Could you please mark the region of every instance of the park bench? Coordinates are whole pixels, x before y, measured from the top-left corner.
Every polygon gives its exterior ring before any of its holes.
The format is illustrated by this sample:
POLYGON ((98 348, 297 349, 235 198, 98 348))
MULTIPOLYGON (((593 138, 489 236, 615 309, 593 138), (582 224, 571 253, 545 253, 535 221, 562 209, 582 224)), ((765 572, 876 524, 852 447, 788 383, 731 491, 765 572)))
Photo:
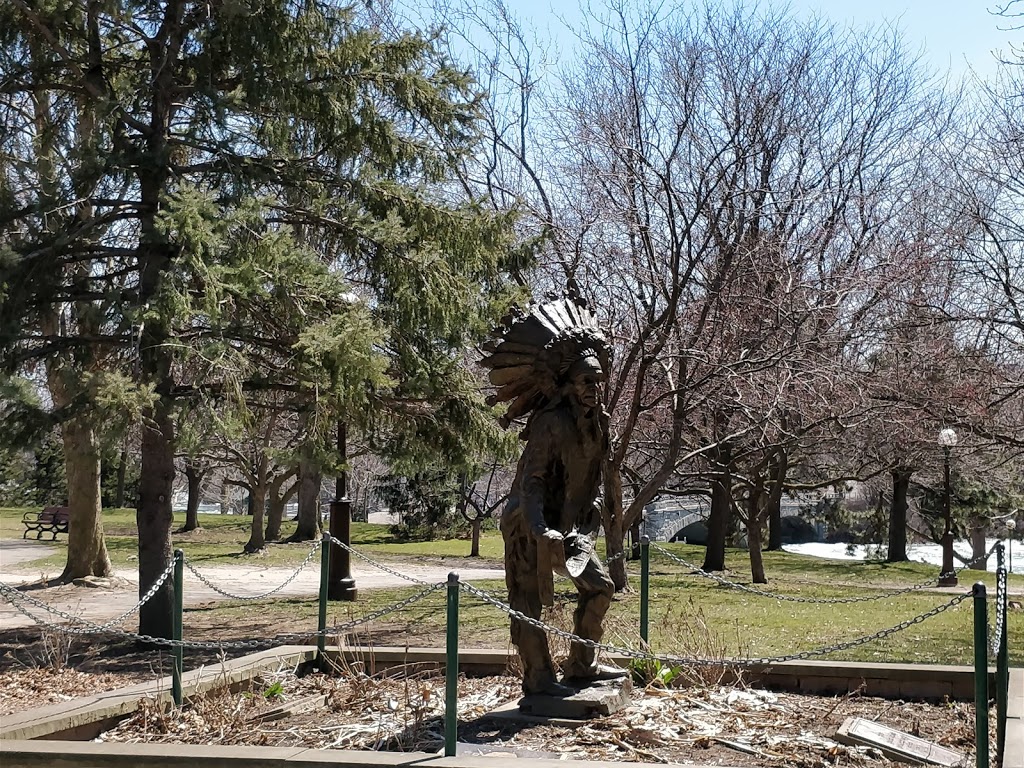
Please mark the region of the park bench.
POLYGON ((46 532, 52 532, 52 540, 56 540, 58 533, 68 533, 69 517, 69 508, 65 506, 53 506, 44 508, 41 512, 26 512, 23 517, 23 523, 26 528, 22 538, 26 538, 30 532, 35 531, 37 540, 46 532))

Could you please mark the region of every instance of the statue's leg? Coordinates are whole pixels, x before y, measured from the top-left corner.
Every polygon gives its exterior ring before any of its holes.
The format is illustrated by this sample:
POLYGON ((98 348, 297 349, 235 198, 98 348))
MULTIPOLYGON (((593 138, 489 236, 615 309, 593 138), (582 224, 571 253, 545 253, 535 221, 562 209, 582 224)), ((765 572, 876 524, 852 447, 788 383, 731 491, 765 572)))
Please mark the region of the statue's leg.
MULTIPOLYGON (((596 555, 592 554, 583 572, 577 577, 572 579, 579 593, 579 598, 574 617, 574 635, 599 642, 603 635, 603 620, 610 606, 614 592, 614 585, 596 555)), ((618 668, 609 668, 605 676, 596 663, 596 649, 577 642, 571 644, 569 655, 563 668, 565 678, 578 678, 613 677, 620 676, 618 668)))
MULTIPOLYGON (((510 607, 532 618, 540 619, 542 611, 537 572, 537 548, 530 538, 525 525, 516 525, 502 531, 505 535, 505 568, 510 607)), ((557 678, 544 631, 518 619, 511 619, 511 637, 513 644, 517 646, 523 669, 523 689, 525 694, 546 692, 558 693, 557 678)))

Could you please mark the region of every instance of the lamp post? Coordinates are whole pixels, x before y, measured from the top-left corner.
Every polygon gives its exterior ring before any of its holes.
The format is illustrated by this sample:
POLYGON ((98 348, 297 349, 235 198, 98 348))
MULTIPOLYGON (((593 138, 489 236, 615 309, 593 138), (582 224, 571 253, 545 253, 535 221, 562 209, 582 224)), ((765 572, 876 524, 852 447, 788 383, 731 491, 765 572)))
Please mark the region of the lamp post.
MULTIPOLYGON (((338 421, 337 445, 342 465, 336 480, 336 498, 330 503, 329 520, 329 531, 331 536, 350 546, 351 506, 347 491, 347 471, 344 467, 347 457, 347 429, 345 421, 338 421)), ((349 551, 338 545, 331 543, 328 585, 328 596, 329 600, 356 601, 357 593, 354 579, 351 573, 351 559, 349 551)))
POLYGON ((955 573, 953 559, 953 545, 954 537, 952 528, 950 458, 951 450, 957 443, 957 434, 952 428, 944 428, 939 432, 938 441, 944 452, 944 489, 943 497, 944 513, 944 530, 941 543, 942 547, 942 567, 938 581, 938 586, 958 586, 958 579, 955 573))
POLYGON ((1014 512, 1005 522, 1005 526, 1007 530, 1008 550, 1008 572, 1013 574, 1013 565, 1012 544, 1014 535, 1016 528, 1015 518, 1016 516, 1016 509, 1014 512))

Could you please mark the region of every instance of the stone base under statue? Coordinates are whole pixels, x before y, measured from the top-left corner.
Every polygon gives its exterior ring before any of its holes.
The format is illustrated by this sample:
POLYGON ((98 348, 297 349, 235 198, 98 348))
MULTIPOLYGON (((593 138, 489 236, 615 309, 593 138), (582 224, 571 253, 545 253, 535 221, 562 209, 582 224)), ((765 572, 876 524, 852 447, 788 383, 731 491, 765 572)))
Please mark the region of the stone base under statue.
POLYGON ((518 701, 518 711, 523 714, 539 718, 581 720, 606 716, 623 709, 629 705, 632 682, 628 676, 619 679, 594 682, 585 687, 579 688, 574 695, 559 697, 542 694, 528 694, 518 701))

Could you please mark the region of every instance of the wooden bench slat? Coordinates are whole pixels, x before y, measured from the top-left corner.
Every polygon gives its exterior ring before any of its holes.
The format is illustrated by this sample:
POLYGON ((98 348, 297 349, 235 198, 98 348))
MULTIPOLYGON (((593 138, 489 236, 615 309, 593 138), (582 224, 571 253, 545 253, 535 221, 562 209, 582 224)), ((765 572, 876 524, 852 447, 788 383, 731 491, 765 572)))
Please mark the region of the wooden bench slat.
POLYGON ((26 529, 22 536, 27 539, 28 533, 35 531, 37 540, 41 539, 43 532, 52 532, 52 540, 56 540, 58 533, 68 533, 70 514, 67 506, 47 507, 37 513, 28 512, 23 515, 23 523, 26 529))

